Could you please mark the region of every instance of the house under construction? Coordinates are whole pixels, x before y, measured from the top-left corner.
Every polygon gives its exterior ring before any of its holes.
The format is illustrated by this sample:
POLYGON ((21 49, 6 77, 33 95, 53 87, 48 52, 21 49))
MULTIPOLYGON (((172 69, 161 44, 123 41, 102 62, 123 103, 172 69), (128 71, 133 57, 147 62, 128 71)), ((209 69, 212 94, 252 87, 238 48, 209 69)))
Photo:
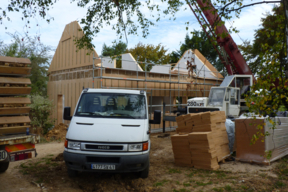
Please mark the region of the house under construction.
MULTIPOLYGON (((121 68, 116 68, 116 59, 108 57, 99 57, 95 50, 89 51, 83 49, 78 51, 73 39, 82 36, 83 32, 78 29, 82 29, 76 20, 67 25, 64 30, 61 38, 48 71, 49 72, 48 93, 49 99, 53 100, 55 108, 51 117, 57 119, 56 123, 63 123, 63 110, 64 106, 70 106, 73 113, 78 99, 83 88, 122 89, 131 89, 146 90, 148 98, 148 103, 152 110, 161 109, 161 105, 165 102, 167 106, 176 104, 176 98, 182 98, 182 104, 186 104, 189 97, 201 97, 208 96, 210 87, 221 84, 223 77, 203 55, 197 50, 187 50, 176 64, 163 64, 141 63, 144 67, 144 71, 130 53, 121 54, 121 68), (188 76, 187 63, 193 60, 194 69, 188 76), (145 71, 149 66, 153 68, 149 71, 145 71)), ((152 128, 161 128, 163 125, 153 125, 152 128)), ((167 127, 172 125, 166 124, 167 127)), ((171 109, 171 106, 167 109, 171 109)))

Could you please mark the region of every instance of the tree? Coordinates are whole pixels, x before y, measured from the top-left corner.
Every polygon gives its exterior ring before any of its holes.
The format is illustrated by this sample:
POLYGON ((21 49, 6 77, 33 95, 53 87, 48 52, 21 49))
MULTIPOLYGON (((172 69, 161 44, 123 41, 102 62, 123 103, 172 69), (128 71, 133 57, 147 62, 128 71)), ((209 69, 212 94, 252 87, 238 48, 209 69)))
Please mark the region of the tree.
POLYGON ((244 44, 239 46, 242 51, 244 57, 253 73, 255 74, 259 72, 263 67, 262 62, 263 64, 263 53, 267 52, 273 52, 273 47, 277 44, 282 44, 284 47, 278 51, 280 62, 283 67, 284 71, 288 70, 288 65, 286 56, 285 43, 285 25, 283 16, 284 8, 282 3, 281 6, 277 6, 273 8, 272 13, 266 13, 264 18, 261 19, 262 23, 260 28, 255 31, 255 38, 252 44, 249 42, 244 42, 244 44), (261 46, 266 44, 269 46, 261 46))
POLYGON ((50 53, 52 50, 52 48, 41 43, 39 37, 31 37, 27 35, 22 36, 17 33, 11 34, 10 32, 9 34, 13 39, 13 43, 9 44, 0 43, 0 55, 3 56, 18 57, 29 58, 31 62, 31 74, 30 78, 31 82, 31 94, 39 94, 45 96, 47 95, 47 83, 48 81, 47 72, 51 58, 50 53))
MULTIPOLYGON (((187 8, 186 4, 192 4, 196 2, 196 0, 170 0, 168 1, 164 0, 159 3, 152 1, 146 1, 136 0, 132 1, 106 0, 99 0, 95 1, 91 0, 72 0, 71 2, 77 2, 77 6, 87 8, 86 17, 81 19, 80 23, 84 25, 83 29, 85 36, 84 36, 76 41, 78 48, 86 47, 91 49, 93 45, 91 43, 93 38, 100 30, 105 25, 112 25, 112 28, 115 29, 120 36, 120 38, 124 35, 137 34, 140 29, 143 37, 146 37, 149 33, 149 27, 152 26, 163 17, 167 16, 171 19, 176 19, 174 14, 187 8), (148 8, 153 18, 150 19, 144 14, 146 10, 141 8, 144 6, 148 8)), ((49 0, 10 0, 7 7, 0 7, 0 24, 5 19, 10 20, 9 14, 14 11, 23 13, 21 19, 25 21, 25 26, 30 28, 30 19, 39 16, 49 22, 54 18, 47 14, 50 9, 57 1, 49 0)), ((222 20, 231 19, 231 13, 235 13, 236 17, 240 15, 241 9, 250 6, 263 3, 277 3, 277 1, 264 1, 243 5, 243 0, 227 0, 223 1, 215 0, 211 0, 212 4, 217 8, 219 15, 222 20)), ((206 6, 202 9, 211 9, 211 6, 206 6)), ((204 3, 209 2, 210 0, 203 0, 204 3)))
MULTIPOLYGON (((257 72, 255 75, 257 80, 251 88, 250 94, 246 95, 246 100, 249 111, 262 116, 270 115, 274 116, 277 111, 285 105, 286 111, 288 108, 288 79, 285 73, 285 69, 287 68, 287 59, 285 53, 286 42, 284 32, 285 27, 284 23, 285 19, 284 13, 276 16, 283 7, 274 7, 272 14, 267 14, 265 18, 262 21, 262 27, 256 31, 256 38, 253 45, 248 49, 254 50, 254 44, 258 43, 258 49, 260 49, 259 56, 257 56, 258 63, 257 64, 257 72)), ((264 124, 258 125, 258 132, 253 137, 252 142, 254 143, 258 140, 270 134, 268 133, 263 134, 261 131, 266 123, 271 123, 273 130, 277 122, 270 117, 268 119, 264 124)))
MULTIPOLYGON (((112 46, 107 46, 104 42, 102 49, 102 56, 106 56, 115 57, 126 52, 127 46, 126 44, 120 41, 118 43, 115 41, 114 41, 112 46)), ((116 61, 116 66, 117 68, 121 68, 121 61, 119 60, 116 61)))
POLYGON ((218 54, 211 43, 204 31, 198 31, 194 30, 194 31, 190 33, 192 34, 191 39, 188 34, 187 34, 185 38, 184 43, 181 44, 180 49, 181 50, 174 51, 170 54, 171 60, 172 63, 176 63, 184 53, 186 50, 191 49, 197 49, 204 55, 207 60, 215 66, 217 70, 223 74, 224 76, 226 75, 226 71, 224 70, 224 66, 219 58, 218 54))
POLYGON ((132 54, 135 59, 136 59, 143 70, 145 70, 145 64, 144 64, 140 62, 150 63, 152 63, 146 66, 146 71, 150 71, 153 65, 151 64, 164 64, 169 63, 170 59, 170 57, 167 53, 168 50, 163 46, 160 44, 156 45, 148 44, 146 45, 139 42, 135 47, 127 50, 127 52, 132 54))

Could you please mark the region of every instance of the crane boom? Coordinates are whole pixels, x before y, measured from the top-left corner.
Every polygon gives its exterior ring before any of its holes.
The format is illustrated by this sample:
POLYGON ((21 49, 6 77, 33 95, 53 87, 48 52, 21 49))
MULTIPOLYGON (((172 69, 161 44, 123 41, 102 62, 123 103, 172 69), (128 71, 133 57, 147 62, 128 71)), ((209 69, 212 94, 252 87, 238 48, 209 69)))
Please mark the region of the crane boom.
MULTIPOLYGON (((216 35, 216 40, 218 45, 224 49, 229 57, 229 62, 231 63, 226 63, 225 67, 226 67, 228 74, 231 75, 238 74, 253 75, 253 74, 239 50, 238 47, 229 33, 227 29, 218 14, 216 9, 214 7, 209 0, 206 0, 205 3, 201 0, 196 0, 197 3, 201 9, 201 10, 204 14, 211 27, 214 31, 216 35), (232 71, 231 68, 235 68, 232 71), (224 39, 223 37, 224 34, 224 39)), ((190 4, 188 2, 188 4, 192 10, 194 12, 190 4)))

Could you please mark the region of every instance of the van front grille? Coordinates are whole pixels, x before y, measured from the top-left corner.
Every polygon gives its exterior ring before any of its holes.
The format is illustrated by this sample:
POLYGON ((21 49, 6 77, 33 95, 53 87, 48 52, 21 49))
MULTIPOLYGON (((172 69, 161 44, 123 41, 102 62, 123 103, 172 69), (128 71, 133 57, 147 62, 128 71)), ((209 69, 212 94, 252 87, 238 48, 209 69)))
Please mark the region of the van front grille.
POLYGON ((123 150, 123 146, 106 145, 92 145, 86 144, 85 147, 87 149, 103 150, 123 150))
POLYGON ((94 157, 88 156, 87 158, 87 162, 96 163, 119 163, 120 161, 120 157, 94 157))

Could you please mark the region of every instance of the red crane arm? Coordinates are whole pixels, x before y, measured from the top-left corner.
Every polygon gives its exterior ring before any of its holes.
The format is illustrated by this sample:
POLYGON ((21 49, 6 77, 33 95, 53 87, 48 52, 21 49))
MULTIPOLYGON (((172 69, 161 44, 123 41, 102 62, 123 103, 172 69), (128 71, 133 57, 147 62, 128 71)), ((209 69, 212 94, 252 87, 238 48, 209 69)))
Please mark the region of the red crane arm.
MULTIPOLYGON (((227 29, 224 24, 221 20, 216 10, 209 0, 206 0, 205 3, 201 0, 197 0, 197 3, 201 9, 212 28, 215 32, 217 36, 217 41, 218 45, 224 48, 226 52, 229 56, 236 70, 234 73, 238 74, 242 74, 253 75, 250 69, 241 53, 236 44, 230 35, 227 29), (221 36, 225 36, 224 38, 221 36)), ((231 74, 231 66, 227 65, 225 65, 228 73, 229 73, 229 75, 233 75, 233 71, 231 74)))

